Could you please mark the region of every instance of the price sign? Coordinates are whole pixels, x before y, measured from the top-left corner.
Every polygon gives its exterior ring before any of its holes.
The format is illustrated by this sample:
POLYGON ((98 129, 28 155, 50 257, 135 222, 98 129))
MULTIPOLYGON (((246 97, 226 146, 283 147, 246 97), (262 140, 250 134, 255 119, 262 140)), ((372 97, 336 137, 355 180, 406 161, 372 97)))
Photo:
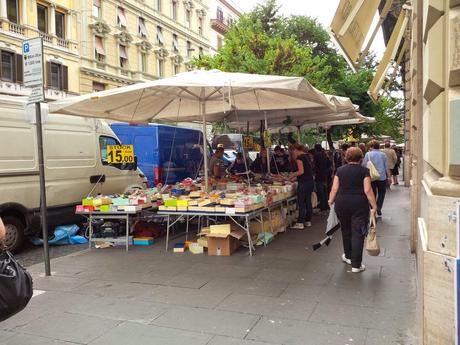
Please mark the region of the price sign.
POLYGON ((254 144, 253 137, 249 136, 244 136, 243 139, 243 147, 246 149, 252 149, 254 144))
POLYGON ((266 148, 270 148, 272 144, 271 139, 270 133, 268 131, 264 131, 264 143, 266 148))
POLYGON ((108 145, 107 148, 107 161, 109 164, 132 163, 134 163, 134 152, 133 145, 108 145))

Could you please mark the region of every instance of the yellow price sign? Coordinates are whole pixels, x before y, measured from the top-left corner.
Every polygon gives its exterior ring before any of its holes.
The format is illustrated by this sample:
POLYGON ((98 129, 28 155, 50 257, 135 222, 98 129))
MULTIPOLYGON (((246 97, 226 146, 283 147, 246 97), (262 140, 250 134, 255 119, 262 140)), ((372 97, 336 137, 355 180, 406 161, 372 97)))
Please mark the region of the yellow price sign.
POLYGON ((254 145, 253 137, 249 136, 244 136, 243 139, 243 147, 246 149, 252 149, 254 145))
POLYGON ((107 162, 110 164, 130 163, 134 163, 134 150, 133 145, 108 145, 107 148, 107 162))

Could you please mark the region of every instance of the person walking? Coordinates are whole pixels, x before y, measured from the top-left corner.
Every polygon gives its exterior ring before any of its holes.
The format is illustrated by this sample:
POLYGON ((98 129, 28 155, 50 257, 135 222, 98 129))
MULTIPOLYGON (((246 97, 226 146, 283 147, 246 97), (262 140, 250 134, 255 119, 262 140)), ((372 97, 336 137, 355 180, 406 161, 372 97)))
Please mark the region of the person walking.
POLYGON ((398 161, 398 158, 395 150, 392 148, 389 140, 385 140, 383 152, 384 152, 387 157, 388 163, 388 168, 390 171, 390 184, 395 184, 394 181, 395 172, 394 170, 398 161))
POLYGON ((313 172, 311 161, 307 154, 304 151, 304 146, 299 144, 294 144, 293 146, 292 153, 296 160, 297 168, 296 172, 292 173, 290 176, 291 181, 297 180, 298 184, 297 189, 297 197, 299 216, 297 223, 291 229, 302 230, 306 227, 311 227, 311 220, 313 212, 311 198, 314 187, 313 172))
POLYGON ((399 185, 398 177, 399 175, 399 170, 401 166, 402 153, 401 152, 399 148, 395 147, 394 149, 396 153, 397 157, 397 160, 394 168, 392 172, 392 181, 393 185, 399 185))
POLYGON ((342 256, 342 261, 348 264, 352 265, 352 273, 358 273, 364 271, 365 267, 362 263, 362 256, 364 244, 364 240, 369 227, 369 204, 371 207, 371 214, 377 212, 377 205, 371 184, 371 180, 369 170, 361 165, 363 159, 363 155, 361 149, 357 147, 352 147, 347 150, 346 155, 347 164, 339 168, 334 178, 333 185, 328 202, 331 207, 335 202, 335 210, 341 226, 344 252, 342 256))
POLYGON ((345 157, 345 154, 348 149, 351 146, 347 143, 345 143, 341 145, 341 150, 335 152, 334 158, 334 162, 335 172, 336 172, 338 168, 346 164, 347 164, 345 157))
POLYGON ((315 185, 319 203, 319 207, 321 212, 327 212, 328 208, 327 197, 328 199, 327 184, 328 162, 328 158, 325 151, 320 144, 316 144, 312 153, 313 157, 315 177, 315 185))
POLYGON ((371 161, 379 173, 380 177, 378 180, 372 182, 372 186, 374 194, 377 198, 377 216, 380 217, 382 216, 382 210, 385 198, 387 188, 387 184, 389 187, 391 174, 388 165, 388 160, 387 156, 384 152, 380 151, 380 143, 376 140, 370 141, 370 146, 371 150, 367 152, 362 163, 363 167, 367 167, 368 161, 371 161))

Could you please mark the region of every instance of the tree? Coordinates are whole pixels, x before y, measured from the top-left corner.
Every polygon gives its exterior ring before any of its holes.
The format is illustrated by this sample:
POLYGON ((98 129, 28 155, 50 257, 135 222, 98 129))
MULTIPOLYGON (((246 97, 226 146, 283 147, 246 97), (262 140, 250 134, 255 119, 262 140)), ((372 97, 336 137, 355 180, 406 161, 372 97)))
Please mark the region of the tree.
MULTIPOLYGON (((279 7, 276 0, 267 0, 264 4, 256 6, 253 11, 241 17, 237 24, 232 27, 225 37, 225 44, 215 56, 205 56, 194 61, 196 67, 208 69, 218 69, 229 72, 238 72, 292 76, 303 76, 315 87, 326 93, 348 97, 360 107, 360 112, 365 115, 376 118, 377 124, 366 126, 357 126, 354 130, 355 134, 365 133, 370 136, 386 134, 398 138, 402 112, 398 100, 390 97, 384 97, 375 104, 366 93, 372 81, 376 66, 375 57, 369 56, 364 65, 357 73, 352 72, 343 58, 333 46, 328 34, 324 28, 315 19, 305 16, 295 16, 285 17, 279 14, 279 7)), ((348 128, 344 127, 337 127, 332 132, 334 139, 341 139, 348 128)), ((309 138, 313 137, 310 132, 304 134, 309 138)))

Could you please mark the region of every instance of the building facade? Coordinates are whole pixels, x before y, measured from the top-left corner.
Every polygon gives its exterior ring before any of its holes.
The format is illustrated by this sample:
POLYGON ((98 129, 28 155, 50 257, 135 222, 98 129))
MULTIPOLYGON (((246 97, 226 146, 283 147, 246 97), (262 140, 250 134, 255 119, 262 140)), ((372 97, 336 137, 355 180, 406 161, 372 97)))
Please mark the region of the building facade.
POLYGON ((80 92, 85 93, 117 87, 138 82, 171 76, 191 69, 191 60, 202 54, 209 54, 210 48, 209 38, 210 30, 207 24, 209 16, 209 7, 206 0, 154 0, 146 2, 134 0, 119 1, 105 0, 82 0, 80 4, 81 22, 81 45, 80 92))
POLYGON ((22 40, 42 36, 44 42, 45 80, 45 95, 47 100, 54 100, 79 93, 79 85, 78 78, 68 78, 72 75, 79 75, 79 38, 78 25, 79 15, 75 8, 75 0, 57 0, 52 2, 31 0, 0 0, 0 93, 11 95, 25 96, 30 92, 22 87, 22 40))
POLYGON ((228 0, 212 0, 210 7, 210 30, 211 30, 210 34, 211 54, 216 54, 219 49, 223 46, 224 42, 224 36, 228 31, 231 26, 236 22, 241 15, 241 10, 232 1, 228 0))

